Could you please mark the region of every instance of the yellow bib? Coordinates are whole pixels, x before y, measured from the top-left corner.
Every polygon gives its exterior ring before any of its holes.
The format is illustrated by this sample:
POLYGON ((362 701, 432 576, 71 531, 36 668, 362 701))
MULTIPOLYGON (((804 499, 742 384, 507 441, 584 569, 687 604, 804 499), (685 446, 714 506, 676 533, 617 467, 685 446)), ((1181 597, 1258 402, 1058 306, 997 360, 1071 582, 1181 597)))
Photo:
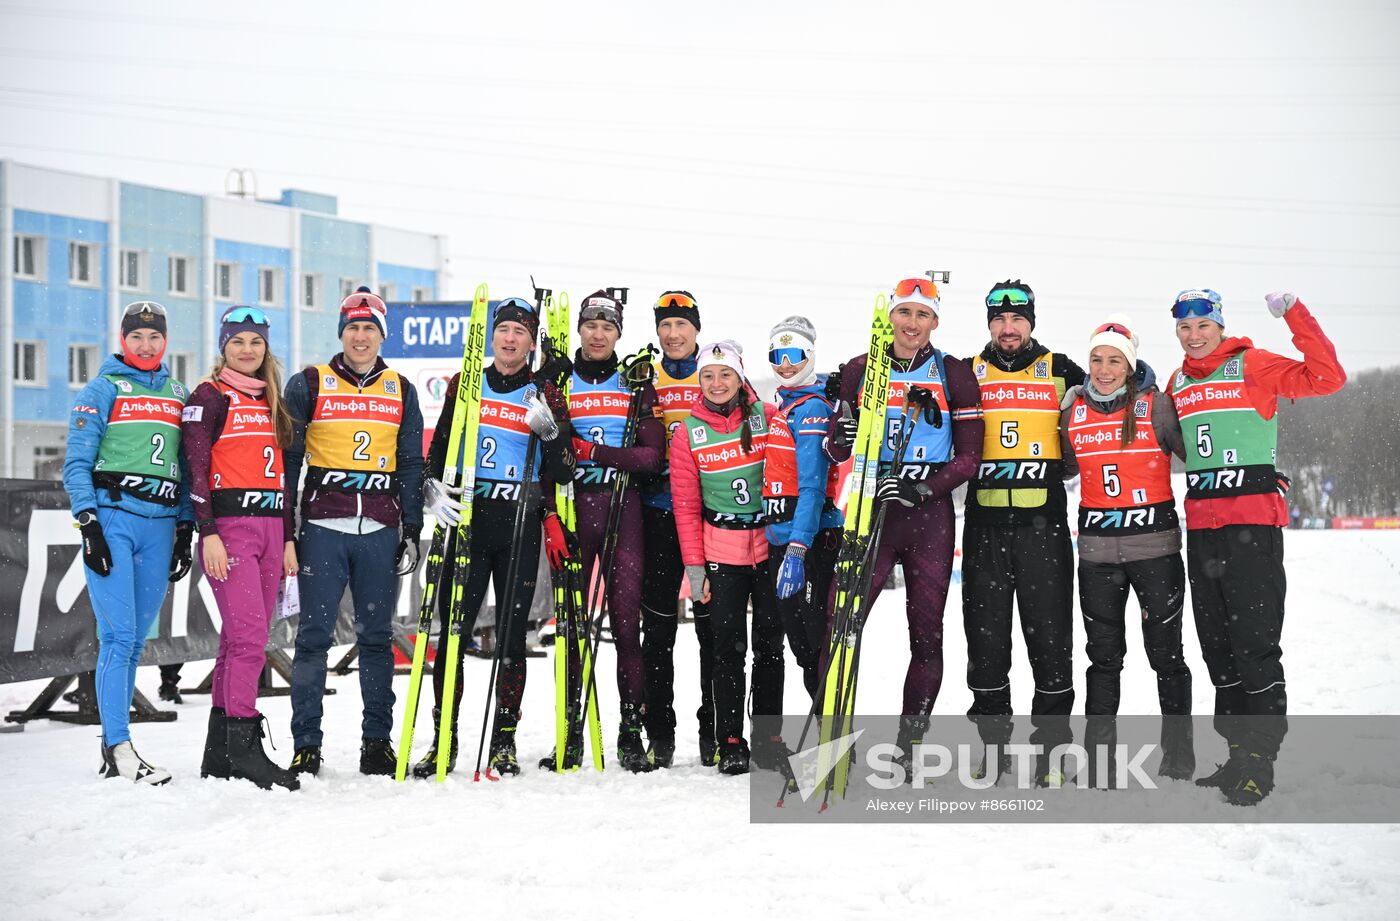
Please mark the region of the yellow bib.
POLYGON ((319 381, 318 391, 306 432, 307 465, 311 467, 341 471, 367 471, 391 473, 396 470, 398 433, 403 411, 401 378, 395 371, 387 370, 365 387, 358 388, 343 379, 328 365, 319 365, 315 368, 319 381))

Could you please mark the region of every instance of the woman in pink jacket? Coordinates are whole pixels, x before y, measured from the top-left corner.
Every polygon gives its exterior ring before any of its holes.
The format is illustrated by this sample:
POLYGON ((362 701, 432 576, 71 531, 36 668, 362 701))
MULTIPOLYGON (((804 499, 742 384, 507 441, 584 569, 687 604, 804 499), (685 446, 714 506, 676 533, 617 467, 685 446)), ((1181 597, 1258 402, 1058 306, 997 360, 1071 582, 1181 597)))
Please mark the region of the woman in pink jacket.
MULTIPOLYGON (((759 401, 744 376, 740 346, 731 339, 702 346, 696 356, 701 396, 672 439, 671 480, 675 517, 686 575, 693 597, 708 603, 714 639, 713 683, 720 773, 735 775, 748 773, 750 755, 743 734, 745 692, 746 614, 751 599, 754 614, 752 623, 754 714, 777 717, 783 712, 783 636, 772 580, 767 571, 768 547, 762 512, 763 473, 770 419, 778 412, 773 405, 759 401)), ((778 766, 771 762, 783 756, 780 737, 756 741, 754 755, 760 767, 778 766)))

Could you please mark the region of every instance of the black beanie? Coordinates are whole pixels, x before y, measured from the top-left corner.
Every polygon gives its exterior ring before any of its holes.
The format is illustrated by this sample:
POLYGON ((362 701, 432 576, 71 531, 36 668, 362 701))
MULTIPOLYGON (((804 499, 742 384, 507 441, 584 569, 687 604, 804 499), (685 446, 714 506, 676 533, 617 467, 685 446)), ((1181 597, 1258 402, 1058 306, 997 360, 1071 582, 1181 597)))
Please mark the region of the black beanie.
POLYGON ((126 307, 120 324, 121 334, 123 338, 134 330, 141 329, 152 329, 164 336, 168 335, 167 330, 167 320, 164 310, 160 305, 150 301, 142 301, 130 304, 126 307))
POLYGON ((1031 288, 1018 279, 1014 281, 1008 279, 993 286, 986 297, 987 321, 990 325, 991 320, 1002 313, 1014 313, 1025 317, 1034 328, 1035 322, 1035 297, 1031 288), (1025 294, 1026 304, 1012 303, 1011 291, 1025 294))
POLYGON ((665 319, 676 317, 687 320, 699 331, 701 326, 697 300, 690 293, 682 290, 670 290, 665 292, 658 298, 654 308, 654 316, 657 326, 665 319))

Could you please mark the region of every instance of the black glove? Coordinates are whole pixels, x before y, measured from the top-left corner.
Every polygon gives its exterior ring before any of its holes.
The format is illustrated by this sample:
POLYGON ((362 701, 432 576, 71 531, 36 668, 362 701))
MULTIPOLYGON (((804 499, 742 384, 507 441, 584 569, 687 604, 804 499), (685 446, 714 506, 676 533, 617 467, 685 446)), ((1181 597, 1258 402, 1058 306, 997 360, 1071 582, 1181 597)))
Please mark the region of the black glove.
POLYGON ((397 576, 407 576, 414 572, 418 566, 420 555, 419 544, 420 530, 405 528, 402 538, 396 550, 394 561, 394 571, 397 576))
POLYGON ((943 422, 941 413, 938 408, 936 399, 932 391, 926 388, 914 385, 906 390, 905 399, 908 406, 915 411, 922 412, 924 421, 933 424, 935 428, 941 427, 943 422))
POLYGON ((100 524, 97 520, 93 511, 79 512, 79 517, 85 514, 93 516, 87 524, 80 524, 79 528, 82 538, 82 553, 85 565, 96 574, 104 577, 111 573, 112 565, 111 553, 100 524))
POLYGON ((844 365, 829 374, 825 385, 824 396, 829 403, 836 405, 840 400, 840 395, 842 383, 842 376, 844 365))
POLYGON ((563 387, 573 370, 572 362, 567 356, 561 353, 550 353, 546 359, 535 373, 535 381, 552 384, 556 387, 563 387))
POLYGON ((856 439, 858 428, 858 420, 848 412, 846 404, 842 404, 842 412, 835 422, 828 440, 829 447, 833 450, 846 451, 850 449, 856 439))
POLYGON ((621 376, 632 390, 641 390, 647 383, 651 383, 654 377, 654 348, 649 344, 637 353, 623 360, 621 367, 621 376))
POLYGON ((177 582, 188 574, 192 565, 192 556, 191 547, 194 531, 193 522, 179 522, 176 527, 175 537, 170 564, 169 579, 171 583, 177 582))
POLYGON ((889 476, 880 479, 877 485, 875 496, 876 502, 896 501, 905 507, 912 508, 923 503, 931 495, 926 485, 922 480, 912 480, 889 476))

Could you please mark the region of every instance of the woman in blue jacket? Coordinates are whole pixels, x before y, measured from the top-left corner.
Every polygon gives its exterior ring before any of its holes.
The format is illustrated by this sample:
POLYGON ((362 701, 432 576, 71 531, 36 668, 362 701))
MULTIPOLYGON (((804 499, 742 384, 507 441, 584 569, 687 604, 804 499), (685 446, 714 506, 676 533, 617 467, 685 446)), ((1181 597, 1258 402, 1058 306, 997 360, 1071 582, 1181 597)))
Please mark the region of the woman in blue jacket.
POLYGON ((96 670, 96 688, 103 731, 101 775, 154 786, 169 782, 171 773, 146 762, 130 744, 129 713, 145 639, 157 617, 169 583, 184 577, 190 569, 193 520, 180 444, 181 417, 188 394, 183 385, 171 378, 162 360, 166 345, 166 311, 157 303, 142 300, 126 307, 120 326, 122 352, 106 358, 97 376, 82 389, 71 412, 63 479, 81 536, 86 582, 97 623, 99 649, 96 670))

